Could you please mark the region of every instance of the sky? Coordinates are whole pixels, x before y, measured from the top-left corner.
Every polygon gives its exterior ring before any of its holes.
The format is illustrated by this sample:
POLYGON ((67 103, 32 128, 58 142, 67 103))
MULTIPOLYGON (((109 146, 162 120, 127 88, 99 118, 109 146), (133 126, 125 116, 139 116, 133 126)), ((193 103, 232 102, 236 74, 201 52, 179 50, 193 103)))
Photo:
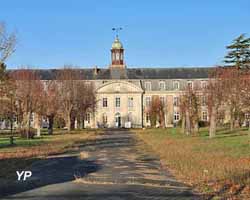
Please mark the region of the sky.
POLYGON ((225 46, 231 43, 233 39, 242 33, 246 33, 250 37, 250 0, 149 0, 35 0, 6 0, 1 2, 0 13, 0 21, 5 23, 9 32, 16 32, 18 40, 16 52, 6 61, 8 68, 18 68, 26 66, 36 68, 57 68, 66 65, 72 65, 82 67, 107 67, 110 63, 110 49, 116 33, 112 32, 113 27, 123 27, 119 35, 125 49, 125 61, 128 67, 193 67, 212 66, 221 64, 226 53, 225 46))

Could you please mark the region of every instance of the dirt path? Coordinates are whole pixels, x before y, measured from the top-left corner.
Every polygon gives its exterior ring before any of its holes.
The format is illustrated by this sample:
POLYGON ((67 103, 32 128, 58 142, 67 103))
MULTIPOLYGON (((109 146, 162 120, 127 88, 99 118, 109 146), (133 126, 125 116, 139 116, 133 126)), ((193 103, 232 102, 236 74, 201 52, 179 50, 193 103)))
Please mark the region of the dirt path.
POLYGON ((117 131, 111 130, 106 132, 96 140, 86 143, 80 145, 79 151, 52 157, 35 163, 31 169, 33 176, 29 181, 16 183, 10 188, 6 188, 2 189, 1 194, 13 194, 5 197, 5 199, 26 199, 35 200, 67 199, 71 200, 78 199, 115 199, 113 200, 125 199, 198 199, 187 186, 175 180, 169 173, 164 171, 161 166, 158 157, 153 154, 142 142, 137 140, 135 135, 127 131, 117 131))

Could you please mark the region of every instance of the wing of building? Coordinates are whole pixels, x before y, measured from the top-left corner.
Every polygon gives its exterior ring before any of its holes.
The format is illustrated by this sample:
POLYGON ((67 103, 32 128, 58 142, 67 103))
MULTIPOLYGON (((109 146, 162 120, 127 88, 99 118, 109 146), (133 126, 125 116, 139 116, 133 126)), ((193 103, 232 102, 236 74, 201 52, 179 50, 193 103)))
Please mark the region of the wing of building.
MULTIPOLYGON (((203 87, 208 79, 208 75, 211 68, 133 68, 127 68, 124 59, 124 49, 122 44, 116 36, 111 49, 111 64, 106 69, 97 67, 85 69, 77 69, 83 80, 90 82, 94 85, 98 101, 95 113, 88 113, 86 117, 85 125, 92 128, 105 127, 132 127, 136 128, 150 126, 150 117, 147 110, 154 96, 158 96, 164 104, 166 109, 165 116, 165 122, 166 126, 171 127, 180 120, 179 99, 180 94, 182 93, 187 84, 193 85, 195 84, 203 87)), ((39 70, 42 80, 54 79, 57 69, 53 69, 49 70, 39 70)), ((207 119, 207 111, 205 106, 201 111, 201 117, 205 122, 207 119)))

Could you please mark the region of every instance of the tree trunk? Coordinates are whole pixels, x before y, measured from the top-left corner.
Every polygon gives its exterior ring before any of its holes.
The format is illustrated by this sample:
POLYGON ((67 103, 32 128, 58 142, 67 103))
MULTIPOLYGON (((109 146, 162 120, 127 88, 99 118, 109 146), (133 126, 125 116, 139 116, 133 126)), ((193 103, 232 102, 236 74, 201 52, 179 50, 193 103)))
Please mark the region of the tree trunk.
POLYGON ((51 135, 53 134, 53 129, 54 119, 54 115, 49 115, 48 118, 49 122, 48 129, 48 134, 51 135))
POLYGON ((217 112, 215 107, 212 107, 211 110, 210 126, 209 129, 209 137, 211 138, 215 137, 216 133, 216 112, 217 112))
POLYGON ((185 120, 185 116, 183 112, 182 116, 182 120, 181 131, 182 134, 185 134, 185 123, 186 125, 185 120))
POLYGON ((68 131, 71 131, 71 118, 70 114, 68 114, 66 120, 66 126, 68 131))
POLYGON ((41 135, 41 120, 39 115, 37 114, 35 114, 35 127, 37 130, 37 137, 40 137, 41 135))
POLYGON ((234 121, 233 112, 231 109, 230 114, 230 131, 233 131, 234 127, 234 121))
POLYGON ((186 130, 185 128, 186 135, 190 135, 191 133, 191 124, 189 111, 187 109, 186 114, 186 118, 185 116, 186 120, 186 130))
POLYGON ((194 125, 194 133, 197 134, 199 133, 199 124, 198 120, 195 120, 194 125))

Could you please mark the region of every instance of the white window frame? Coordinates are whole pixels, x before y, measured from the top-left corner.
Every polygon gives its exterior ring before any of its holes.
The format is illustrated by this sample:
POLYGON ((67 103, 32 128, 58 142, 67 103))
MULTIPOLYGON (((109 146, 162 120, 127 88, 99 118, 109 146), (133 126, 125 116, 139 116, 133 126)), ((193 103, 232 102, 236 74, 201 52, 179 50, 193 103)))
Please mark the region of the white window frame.
POLYGON ((166 85, 164 81, 160 81, 159 84, 159 90, 162 91, 166 89, 166 86, 164 85, 166 85), (163 86, 163 87, 162 88, 162 86, 163 86))
POLYGON ((121 104, 121 98, 119 97, 115 97, 115 106, 116 108, 120 108, 121 104), (119 98, 119 102, 118 100, 119 98))
POLYGON ((180 82, 178 81, 173 81, 173 89, 175 90, 179 90, 180 86, 180 82), (178 85, 177 86, 177 87, 174 86, 178 85))
POLYGON ((206 89, 208 85, 207 81, 201 81, 201 87, 202 89, 206 89))
POLYGON ((201 95, 201 104, 202 106, 206 106, 207 104, 207 98, 204 94, 202 97, 201 95))
POLYGON ((162 105, 165 105, 165 97, 164 96, 160 96, 160 101, 162 105))
POLYGON ((86 113, 85 117, 85 121, 89 124, 91 121, 91 117, 90 113, 86 113))
POLYGON ((174 121, 176 122, 180 120, 180 113, 177 111, 175 111, 174 114, 174 121))
POLYGON ((179 103, 180 100, 178 96, 174 96, 173 99, 173 105, 177 107, 178 106, 179 106, 180 101, 179 103))
POLYGON ((202 121, 208 121, 208 112, 206 111, 202 111, 202 121), (206 119, 205 117, 206 115, 206 119))
POLYGON ((103 97, 102 100, 102 107, 103 107, 107 108, 108 106, 108 98, 107 97, 103 97), (106 102, 106 106, 104 103, 104 102, 106 102), (105 100, 106 98, 106 101, 105 100))
POLYGON ((188 81, 187 83, 187 87, 190 87, 189 85, 191 84, 191 88, 189 89, 193 89, 193 81, 188 81))
POLYGON ((149 107, 151 104, 151 97, 150 96, 146 96, 145 99, 145 103, 146 107, 149 107))
POLYGON ((145 84, 145 88, 147 91, 151 91, 151 82, 150 81, 146 81, 145 84))

